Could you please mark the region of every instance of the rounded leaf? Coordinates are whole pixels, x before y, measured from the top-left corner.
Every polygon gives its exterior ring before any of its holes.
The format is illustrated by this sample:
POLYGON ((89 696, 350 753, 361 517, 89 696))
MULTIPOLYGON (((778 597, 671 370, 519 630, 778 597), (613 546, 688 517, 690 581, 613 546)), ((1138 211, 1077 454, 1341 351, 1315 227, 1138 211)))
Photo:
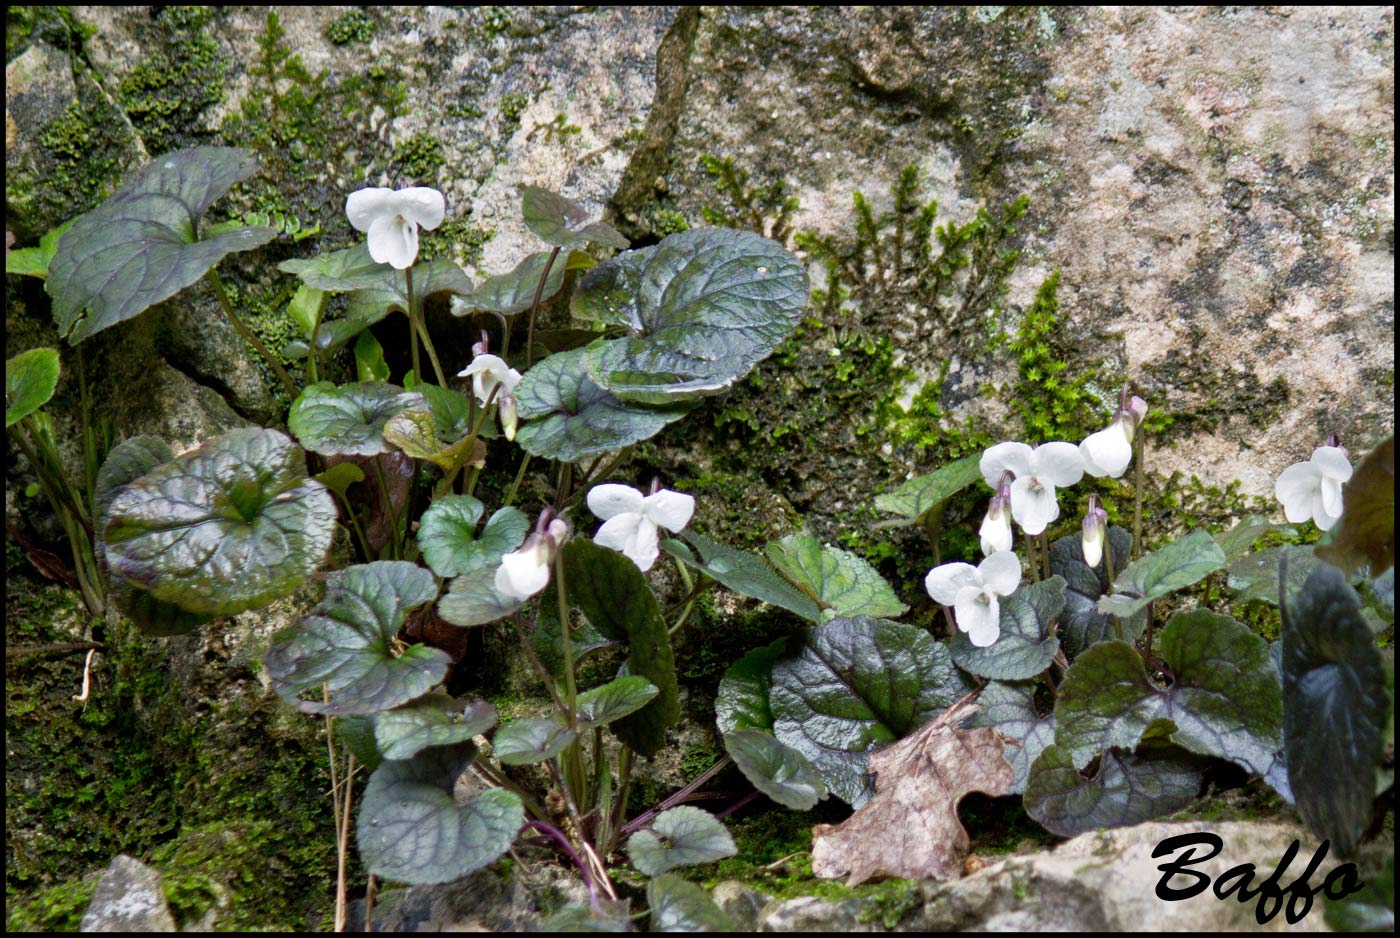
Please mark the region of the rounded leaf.
POLYGON ((7 429, 41 407, 51 399, 56 388, 60 369, 58 352, 54 349, 35 348, 6 361, 6 425, 7 429))
POLYGON ((374 725, 375 746, 384 759, 407 760, 425 749, 470 741, 474 737, 496 725, 496 710, 491 704, 481 701, 463 704, 444 693, 433 693, 377 715, 374 725))
POLYGON ((387 452, 394 448, 384 437, 384 425, 392 418, 409 410, 427 408, 422 395, 382 382, 361 382, 338 386, 326 381, 305 387, 291 408, 288 419, 288 428, 306 448, 323 455, 350 455, 371 456, 387 452))
POLYGON ((619 249, 627 249, 631 242, 605 222, 588 222, 590 212, 575 201, 539 187, 527 186, 522 193, 522 207, 525 224, 534 233, 549 245, 562 246, 584 242, 590 242, 619 249))
POLYGON ((627 849, 634 866, 645 875, 656 876, 681 866, 709 863, 737 854, 737 848, 730 834, 721 822, 708 812, 691 806, 681 806, 658 813, 648 829, 638 831, 628 840, 627 849))
POLYGON ((798 751, 781 743, 770 733, 760 730, 737 730, 724 734, 724 744, 727 752, 744 775, 758 790, 779 804, 794 810, 809 810, 828 795, 827 788, 814 766, 798 751))
POLYGON ((512 765, 532 764, 545 761, 563 752, 576 738, 574 731, 550 718, 516 719, 497 730, 493 740, 495 755, 503 764, 512 765))

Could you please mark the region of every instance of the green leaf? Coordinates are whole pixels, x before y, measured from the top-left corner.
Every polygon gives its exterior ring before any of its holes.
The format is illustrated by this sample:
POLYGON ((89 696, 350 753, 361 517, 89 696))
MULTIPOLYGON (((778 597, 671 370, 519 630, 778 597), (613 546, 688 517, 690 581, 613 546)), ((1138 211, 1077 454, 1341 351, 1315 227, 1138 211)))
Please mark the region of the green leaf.
POLYGON ((452 794, 456 781, 476 757, 473 745, 465 743, 456 746, 430 748, 408 761, 385 760, 371 776, 363 794, 357 830, 359 853, 367 871, 380 878, 413 884, 433 884, 454 881, 492 862, 507 851, 525 819, 519 797, 502 789, 491 789, 478 793, 460 806, 452 794))
POLYGON ((814 600, 782 579, 765 560, 748 552, 736 550, 691 531, 684 531, 681 536, 699 553, 699 559, 679 541, 667 539, 660 545, 667 553, 716 580, 727 588, 742 595, 780 606, 812 622, 822 621, 821 609, 814 600))
POLYGON ((1126 826, 1169 814, 1190 804, 1200 791, 1202 776, 1196 761, 1167 749, 1127 755, 1115 749, 1104 753, 1094 778, 1085 779, 1075 767, 1068 751, 1058 746, 1048 746, 1032 764, 1024 798, 1025 809, 1031 817, 1052 833, 1068 838, 1098 828, 1126 826))
POLYGON ((53 313, 61 334, 74 344, 95 333, 129 319, 197 282, 227 254, 259 247, 276 236, 276 229, 246 227, 197 240, 197 227, 206 210, 234 184, 255 174, 258 162, 250 151, 224 147, 198 147, 164 154, 152 161, 101 205, 77 219, 59 241, 44 287, 53 299, 53 313))
POLYGON ((42 236, 38 247, 6 251, 6 273, 46 278, 60 239, 75 222, 76 218, 70 220, 51 230, 42 236))
POLYGON ((1248 516, 1240 521, 1228 531, 1218 533, 1213 537, 1225 555, 1227 565, 1232 565, 1238 560, 1251 552, 1255 541, 1264 534, 1273 531, 1292 532, 1293 528, 1287 524, 1273 523, 1261 516, 1248 516))
POLYGON ((361 242, 347 249, 318 255, 311 258, 285 260, 277 265, 278 270, 298 276, 306 287, 329 293, 338 293, 379 286, 387 276, 398 273, 390 265, 377 263, 370 256, 366 242, 361 242))
POLYGON ((779 244, 750 232, 724 229, 695 229, 670 235, 654 246, 621 254, 584 275, 571 303, 574 316, 627 329, 628 337, 594 342, 586 351, 589 376, 603 388, 625 400, 661 404, 715 394, 746 374, 797 328, 807 299, 807 278, 802 264, 779 244))
POLYGON ((150 593, 135 586, 118 574, 110 574, 109 595, 114 606, 135 624, 144 635, 152 637, 171 637, 186 634, 213 619, 210 615, 186 611, 176 604, 159 599, 150 593))
POLYGON ((751 729, 771 731, 774 723, 770 702, 770 693, 773 666, 784 654, 786 639, 780 639, 770 644, 751 650, 729 667, 720 683, 715 703, 717 725, 722 734, 751 729))
POLYGON ((596 910, 587 903, 570 903, 554 911, 540 926, 540 931, 548 933, 615 932, 630 932, 630 900, 624 899, 619 901, 599 900, 600 909, 596 910))
POLYGON ((126 439, 113 447, 97 474, 94 487, 95 517, 100 528, 104 527, 111 504, 123 487, 175 458, 174 454, 168 445, 158 438, 146 435, 126 439))
POLYGON ((468 465, 484 465, 485 444, 467 435, 451 444, 444 444, 438 439, 436 422, 428 408, 407 410, 390 418, 384 423, 382 432, 385 441, 412 458, 429 461, 447 473, 453 473, 468 465))
POLYGON ((1317 547, 1319 557, 1337 566, 1350 575, 1363 564, 1369 565, 1371 575, 1376 576, 1395 565, 1395 471, 1394 438, 1393 434, 1364 458, 1342 490, 1344 510, 1330 544, 1317 547))
POLYGON ((723 738, 726 751, 747 779, 761 792, 779 804, 794 810, 809 810, 828 795, 827 788, 816 768, 798 751, 781 743, 769 732, 755 729, 726 732, 723 738))
POLYGON ((651 911, 650 932, 734 932, 736 928, 727 914, 723 912, 703 888, 676 875, 668 873, 653 879, 647 884, 647 900, 651 911))
POLYGON ((1238 592, 1236 602, 1241 603, 1258 600, 1277 605, 1280 593, 1280 561, 1284 553, 1288 555, 1288 588, 1290 592, 1300 589, 1309 575, 1320 563, 1312 545, 1282 545, 1243 556, 1229 565, 1227 585, 1238 592))
MULTIPOLYGON (((303 338, 309 340, 322 317, 327 303, 327 292, 300 284, 287 307, 288 316, 296 323, 303 338)), ((379 380, 387 380, 387 376, 379 380)))
POLYGON ((503 618, 520 609, 526 601, 502 594, 495 585, 495 578, 500 559, 490 565, 469 570, 451 580, 447 594, 438 603, 438 613, 447 622, 461 626, 483 625, 503 618))
POLYGON ((304 713, 365 714, 388 709, 418 698, 445 677, 451 659, 443 650, 415 644, 395 658, 392 644, 409 611, 434 600, 437 590, 432 575, 424 568, 404 561, 376 561, 328 574, 326 597, 298 625, 277 632, 263 662, 275 689, 288 702, 304 713), (321 684, 326 683, 330 700, 322 702, 321 684), (315 699, 298 699, 307 692, 315 699))
POLYGON ((797 655, 774 663, 769 694, 776 738, 801 753, 817 768, 831 792, 858 808, 872 794, 866 771, 869 750, 896 741, 924 724, 973 688, 954 666, 946 649, 919 628, 864 616, 853 618, 838 618, 811 629, 797 655))
POLYGON ((422 409, 427 405, 421 395, 381 382, 362 382, 337 386, 329 382, 320 382, 305 388, 292 405, 288 418, 288 428, 306 448, 323 455, 353 455, 370 456, 388 452, 393 448, 384 438, 384 426, 391 418, 411 409, 422 409))
POLYGON ((6 361, 6 429, 37 410, 51 399, 56 389, 60 371, 59 355, 56 350, 47 348, 35 348, 6 361))
MULTIPOLYGON (((1084 561, 1080 534, 1058 538, 1051 546, 1051 573, 1065 579, 1067 584, 1060 637, 1065 653, 1072 659, 1094 643, 1110 640, 1137 641, 1146 629, 1147 617, 1145 608, 1123 620, 1098 610, 1098 600, 1108 589, 1107 564, 1102 562, 1097 568, 1090 568, 1084 561)), ((1111 547, 1115 571, 1128 566, 1132 537, 1122 528, 1110 527, 1107 539, 1111 547)))
POLYGON ((656 876, 682 866, 710 863, 737 854, 737 848, 732 838, 721 822, 707 812, 691 806, 680 806, 661 812, 653 819, 650 828, 637 831, 629 840, 627 846, 628 854, 637 870, 647 876, 656 876))
POLYGON ((346 498, 349 487, 355 484, 364 482, 366 476, 360 466, 352 462, 342 462, 334 465, 314 477, 342 498, 346 498))
POLYGON ((351 715, 338 718, 334 721, 335 732, 343 743, 367 771, 373 772, 383 760, 375 740, 375 717, 368 715, 351 715))
MULTIPOLYGON (((386 265, 379 265, 377 279, 350 293, 346 319, 367 324, 376 322, 395 311, 407 314, 409 307, 405 272, 386 265)), ((458 265, 449 257, 443 256, 428 262, 418 263, 412 268, 413 288, 420 310, 428 297, 443 293, 469 295, 472 289, 471 281, 458 265)))
POLYGON ((979 466, 980 454, 974 454, 948 464, 931 473, 909 480, 893 492, 877 496, 874 506, 879 510, 900 516, 897 520, 883 522, 881 526, 917 524, 928 511, 981 478, 979 466))
POLYGON ((579 243, 589 242, 622 250, 629 248, 631 243, 611 226, 601 221, 589 223, 587 210, 577 202, 539 187, 529 186, 523 190, 522 196, 524 220, 527 228, 548 244, 561 247, 579 243))
POLYGON ((1055 721, 1053 713, 1042 717, 1034 702, 1035 684, 1010 684, 993 681, 984 687, 978 698, 981 709, 970 721, 969 726, 994 728, 1015 742, 1005 745, 1004 755, 1016 775, 1008 794, 1019 794, 1025 792, 1031 765, 1046 748, 1055 743, 1055 721))
POLYGON ((554 297, 563 286, 567 270, 567 258, 558 256, 551 264, 551 251, 529 254, 509 273, 488 277, 469 294, 452 302, 451 309, 453 315, 460 317, 479 311, 498 313, 505 316, 515 315, 532 308, 536 294, 547 265, 549 270, 540 299, 541 304, 554 297))
POLYGON ((110 569, 161 599, 198 614, 232 615, 285 596, 325 561, 337 519, 334 499, 322 484, 306 478, 303 451, 282 433, 272 430, 240 429, 222 435, 131 482, 112 500, 103 537, 110 569))
POLYGON ((1098 604, 1099 611, 1126 618, 1145 608, 1152 601, 1199 581, 1225 565, 1225 554, 1206 531, 1197 530, 1132 563, 1118 575, 1114 585, 1115 595, 1102 597, 1098 604))
POLYGON ((385 759, 402 760, 411 758, 424 749, 466 742, 496 725, 496 708, 482 700, 464 704, 438 691, 393 709, 379 713, 375 719, 374 734, 377 749, 385 759))
POLYGON ((1160 650, 1175 682, 1161 690, 1149 679, 1137 650, 1122 642, 1106 642, 1093 646, 1076 659, 1061 682, 1056 705, 1057 743, 1072 753, 1077 766, 1085 766, 1096 753, 1111 746, 1134 747, 1159 720, 1172 724, 1169 740, 1194 752, 1230 760, 1259 775, 1267 774, 1282 740, 1282 701, 1266 642, 1236 620, 1201 609, 1174 615, 1162 632, 1160 650))
POLYGON ((562 753, 577 737, 574 731, 550 718, 516 719, 498 729, 492 742, 496 756, 503 764, 512 765, 534 764, 545 761, 562 753))
POLYGON ((844 550, 823 546, 816 538, 804 535, 790 535, 768 544, 765 550, 768 559, 781 574, 822 607, 824 617, 841 616, 899 616, 909 607, 900 601, 888 583, 866 561, 844 550))
POLYGON ((610 730, 639 754, 649 759, 665 745, 666 730, 678 722, 680 714, 675 663, 667 629, 658 604, 643 574, 629 558, 580 537, 566 543, 562 552, 569 600, 603 636, 628 642, 627 672, 645 678, 659 689, 658 696, 640 710, 609 725, 610 730))
POLYGON ((657 696, 659 690, 642 676, 624 676, 578 695, 576 703, 576 718, 580 729, 607 724, 633 713, 644 706, 657 696))
POLYGON ((367 328, 359 334, 353 351, 356 363, 357 379, 361 382, 376 382, 383 383, 389 380, 390 370, 385 360, 382 346, 367 328))
POLYGON ((1360 602, 1340 571, 1329 564, 1320 564, 1309 576, 1301 590, 1282 604, 1283 733, 1289 781, 1299 812, 1313 833, 1330 841, 1342 856, 1350 856, 1371 821, 1376 769, 1382 759, 1382 739, 1393 712, 1379 653, 1361 614, 1360 602))
POLYGON ((689 405, 653 407, 624 403, 597 385, 589 376, 585 367, 585 350, 580 349, 553 355, 538 363, 525 374, 516 390, 518 416, 526 423, 517 431, 516 442, 531 454, 568 462, 615 451, 653 436, 668 424, 684 416, 690 409, 689 405))
MULTIPOLYGON (((422 516, 418 536, 418 545, 426 562, 438 576, 446 578, 457 576, 469 570, 499 562, 499 554, 493 561, 474 548, 476 526, 484 511, 484 505, 474 497, 465 495, 445 495, 436 498, 422 516)), ((517 540, 502 553, 519 547, 521 540, 517 540)))
MULTIPOLYGON (((472 401, 464 394, 455 390, 424 383, 416 386, 414 390, 423 395, 433 416, 439 439, 451 441, 457 440, 470 433, 473 427, 473 410, 472 401)), ((480 436, 487 436, 487 425, 483 424, 480 436)))
MULTIPOLYGON (((562 679, 564 674, 563 664, 562 633, 559 622, 557 603, 546 602, 541 604, 534 629, 531 634, 531 644, 541 661, 556 678, 562 679)), ((592 652, 623 643, 606 637, 585 619, 581 625, 575 625, 570 631, 571 650, 576 666, 592 652)))
POLYGON ((1048 631, 1065 604, 1065 580, 1057 575, 1046 580, 1021 586, 1011 595, 1000 599, 1000 634, 995 643, 987 647, 976 647, 961 630, 956 633, 949 646, 954 662, 963 669, 975 675, 1000 680, 1023 680, 1036 677, 1049 666, 1059 648, 1059 640, 1048 631))

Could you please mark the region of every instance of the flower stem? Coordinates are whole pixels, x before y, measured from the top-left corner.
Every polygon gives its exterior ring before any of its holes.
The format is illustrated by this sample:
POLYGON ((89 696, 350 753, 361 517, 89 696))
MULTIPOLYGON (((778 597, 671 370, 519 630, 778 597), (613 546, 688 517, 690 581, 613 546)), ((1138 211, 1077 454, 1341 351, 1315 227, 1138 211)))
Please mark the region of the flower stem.
POLYGON ((277 376, 287 394, 294 400, 299 392, 293 380, 280 362, 237 315, 216 268, 211 268, 205 277, 212 285, 225 315, 235 329, 269 364, 277 376))
MULTIPOLYGON (((437 356, 428 331, 424 314, 413 287, 412 268, 405 268, 406 286, 411 332, 415 331, 421 339, 427 353, 439 386, 446 389, 448 383, 437 356)), ((419 364, 417 356, 417 342, 413 346, 413 364, 416 380, 422 380, 422 375, 418 372, 419 364)))
POLYGON ((530 311, 527 333, 527 369, 533 364, 535 323, 543 292, 550 271, 561 249, 559 246, 555 246, 552 251, 541 276, 530 311))
POLYGON ((407 317, 409 321, 410 335, 411 365, 416 383, 424 380, 421 370, 418 345, 417 325, 413 311, 414 305, 414 295, 412 279, 412 269, 409 267, 404 269, 406 281, 406 290, 408 302, 408 310, 407 317))
POLYGON ((508 506, 512 504, 518 491, 531 459, 531 454, 525 453, 512 485, 503 502, 502 507, 508 506))
POLYGON ((1134 503, 1133 526, 1133 542, 1130 556, 1133 560, 1142 556, 1142 516, 1143 490, 1145 478, 1145 431, 1140 429, 1134 438, 1134 446, 1136 450, 1134 464, 1134 503))

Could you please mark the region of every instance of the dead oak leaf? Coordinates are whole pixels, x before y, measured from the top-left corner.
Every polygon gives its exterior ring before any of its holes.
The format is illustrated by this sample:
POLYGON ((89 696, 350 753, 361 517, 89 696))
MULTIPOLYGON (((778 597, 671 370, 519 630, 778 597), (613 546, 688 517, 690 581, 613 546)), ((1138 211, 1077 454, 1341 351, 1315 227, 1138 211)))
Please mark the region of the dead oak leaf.
POLYGON ((993 796, 1006 794, 1014 782, 1014 772, 1002 753, 1009 738, 991 728, 959 729, 959 725, 979 710, 975 700, 959 702, 910 736, 870 755, 869 766, 875 778, 876 794, 841 825, 819 825, 813 828, 812 869, 819 878, 846 877, 850 887, 878 877, 953 879, 961 875, 963 858, 969 850, 969 839, 957 816, 957 803, 973 790, 993 796))

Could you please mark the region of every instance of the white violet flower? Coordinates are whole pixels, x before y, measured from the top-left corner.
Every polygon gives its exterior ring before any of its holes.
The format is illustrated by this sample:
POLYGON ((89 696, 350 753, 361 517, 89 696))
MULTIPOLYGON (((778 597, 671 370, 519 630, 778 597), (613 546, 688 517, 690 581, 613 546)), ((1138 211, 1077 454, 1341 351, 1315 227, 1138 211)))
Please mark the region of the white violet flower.
POLYGON ((1105 429, 1089 435, 1079 445, 1086 472, 1095 477, 1120 478, 1126 470, 1132 459, 1134 434, 1147 413, 1147 405, 1143 399, 1135 396, 1128 402, 1125 388, 1124 395, 1125 403, 1116 411, 1113 422, 1105 429))
POLYGON ((541 515, 535 531, 521 549, 504 555, 495 576, 495 587, 502 595, 522 602, 540 592, 549 582, 551 565, 559 548, 568 535, 568 525, 564 520, 552 517, 552 511, 548 509, 541 515))
POLYGON ((972 644, 978 647, 989 647, 999 638, 1000 620, 998 597, 1013 594, 1020 582, 1022 567, 1017 555, 1009 551, 999 551, 989 555, 976 568, 966 563, 948 563, 932 569, 926 576, 925 585, 930 597, 940 604, 953 607, 957 628, 967 633, 972 644))
POLYGON ((367 188, 351 193, 346 201, 346 213, 354 229, 367 233, 370 257, 377 263, 388 263, 397 269, 406 269, 413 265, 419 250, 418 228, 435 229, 442 223, 445 213, 445 202, 441 191, 426 187, 412 187, 407 189, 367 188))
POLYGON ((1082 536, 1081 545, 1086 564, 1091 568, 1097 568, 1102 560, 1107 533, 1107 512, 1100 506, 1097 495, 1090 494, 1088 506, 1082 525, 1082 536))
POLYGON ((1012 516, 1028 536, 1041 534, 1060 514, 1055 492, 1056 486, 1069 486, 1078 482, 1084 474, 1084 461, 1077 446, 1064 442, 1050 442, 1034 448, 1019 442, 1003 442, 990 447, 981 457, 979 467, 988 486, 996 488, 1003 473, 1010 471, 1015 478, 1010 488, 1012 516))
POLYGON ((1291 523, 1299 523, 1311 517, 1320 530, 1327 531, 1340 519, 1343 510, 1342 485, 1350 480, 1353 470, 1346 450, 1339 446, 1322 446, 1315 449, 1310 460, 1295 464, 1285 469, 1276 481, 1275 494, 1284 507, 1286 519, 1291 523))
POLYGON ((988 511, 979 530, 979 534, 982 552, 986 556, 999 551, 1011 551, 1013 540, 1010 507, 1011 502, 1010 487, 1014 474, 1005 471, 990 502, 988 511))
POLYGON ((695 502, 693 496, 664 489, 656 490, 644 497, 637 489, 622 484, 603 484, 590 489, 586 502, 593 514, 605 522, 594 537, 594 543, 622 552, 644 572, 652 567, 659 554, 657 529, 662 528, 674 533, 683 530, 693 515, 695 502))
POLYGON ((471 376, 474 395, 480 403, 484 404, 491 399, 492 391, 496 392, 495 400, 498 405, 503 430, 508 440, 513 440, 517 424, 516 400, 513 392, 522 379, 522 375, 497 356, 487 353, 478 353, 467 368, 458 373, 459 377, 471 376))

